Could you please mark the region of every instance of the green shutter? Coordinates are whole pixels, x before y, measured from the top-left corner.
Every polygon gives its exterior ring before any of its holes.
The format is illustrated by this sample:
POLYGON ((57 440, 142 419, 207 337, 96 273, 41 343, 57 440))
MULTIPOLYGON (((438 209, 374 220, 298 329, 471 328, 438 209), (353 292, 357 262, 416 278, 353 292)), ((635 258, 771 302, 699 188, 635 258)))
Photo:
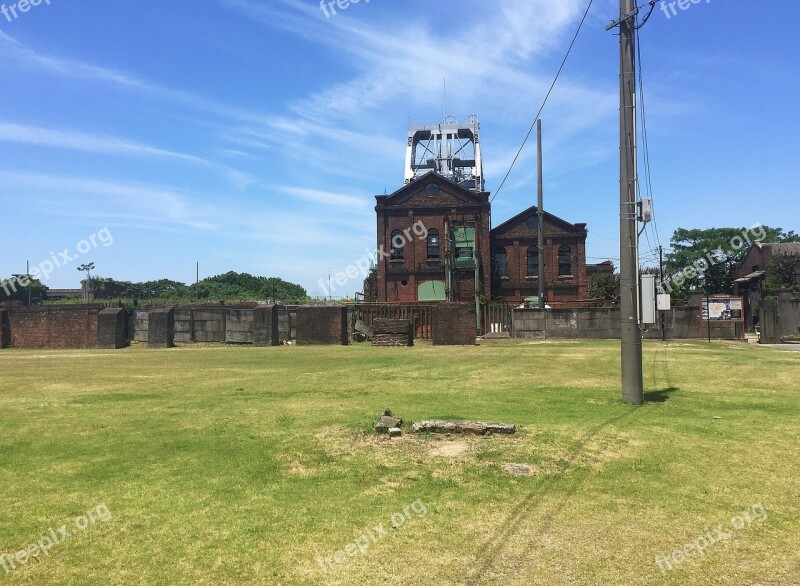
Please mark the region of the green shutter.
POLYGON ((454 227, 452 230, 455 252, 455 266, 459 268, 475 268, 475 227, 454 227))
POLYGON ((434 280, 421 283, 418 287, 418 301, 422 302, 425 301, 446 301, 445 284, 443 281, 438 281, 434 280))

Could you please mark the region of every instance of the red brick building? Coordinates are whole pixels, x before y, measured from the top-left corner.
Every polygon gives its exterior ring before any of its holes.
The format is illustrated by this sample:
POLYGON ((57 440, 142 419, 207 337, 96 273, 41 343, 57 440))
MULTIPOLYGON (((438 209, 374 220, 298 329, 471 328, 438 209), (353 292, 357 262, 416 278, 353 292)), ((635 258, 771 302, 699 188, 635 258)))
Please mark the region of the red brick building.
POLYGON ((462 301, 474 303, 477 295, 490 298, 490 249, 489 234, 491 226, 489 193, 470 191, 438 173, 429 173, 412 181, 391 195, 376 196, 378 250, 377 285, 379 302, 406 303, 421 301, 462 301))
MULTIPOLYGON (((539 294, 538 209, 534 205, 490 231, 492 250, 492 298, 516 303, 539 294)), ((585 245, 587 234, 586 223, 572 224, 545 211, 544 223, 545 299, 551 305, 588 299, 588 282, 585 245)))
MULTIPOLYGON (((408 303, 432 301, 454 301, 475 302, 476 296, 491 300, 521 303, 528 297, 538 296, 538 211, 535 205, 491 230, 490 194, 467 189, 436 173, 429 173, 412 181, 393 194, 376 196, 377 232, 378 239, 377 302, 408 303)), ((585 245, 587 235, 586 224, 572 224, 545 211, 545 264, 546 300, 552 306, 573 303, 588 299, 588 285, 591 272, 614 272, 614 264, 587 265, 585 245)))

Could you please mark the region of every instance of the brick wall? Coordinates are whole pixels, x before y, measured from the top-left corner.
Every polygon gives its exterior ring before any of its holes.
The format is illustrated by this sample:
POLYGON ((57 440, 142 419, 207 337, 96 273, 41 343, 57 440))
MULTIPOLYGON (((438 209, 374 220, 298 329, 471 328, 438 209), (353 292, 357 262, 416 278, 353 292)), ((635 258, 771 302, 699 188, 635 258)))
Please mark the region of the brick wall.
POLYGON ((373 321, 373 332, 372 345, 382 347, 405 347, 413 346, 414 340, 414 335, 411 321, 407 319, 398 319, 378 318, 373 321))
POLYGON ((102 349, 119 349, 127 346, 127 312, 121 308, 112 308, 101 311, 97 317, 97 348, 102 349))
POLYGON ((104 306, 94 305, 66 305, 62 306, 28 307, 15 309, 8 312, 11 342, 15 348, 45 349, 95 348, 97 340, 97 316, 104 306))
POLYGON ((297 343, 301 345, 315 345, 320 344, 349 345, 348 326, 348 311, 346 307, 332 306, 300 306, 297 311, 297 343))
POLYGON ((476 324, 475 305, 467 303, 442 303, 435 306, 432 313, 432 339, 434 345, 476 345, 476 324))
POLYGON ((4 309, 0 309, 0 349, 7 348, 11 342, 8 316, 8 312, 4 309))

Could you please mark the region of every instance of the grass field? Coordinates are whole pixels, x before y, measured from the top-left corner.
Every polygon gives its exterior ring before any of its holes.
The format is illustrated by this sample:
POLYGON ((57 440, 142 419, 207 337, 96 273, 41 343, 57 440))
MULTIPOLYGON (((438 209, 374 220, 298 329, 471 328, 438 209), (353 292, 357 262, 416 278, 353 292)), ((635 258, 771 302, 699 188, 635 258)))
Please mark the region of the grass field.
POLYGON ((618 342, 551 343, 485 342, 475 348, 374 349, 368 346, 251 348, 206 346, 157 351, 135 348, 118 351, 0 351, 0 564, 0 584, 604 584, 800 584, 800 355, 738 344, 646 343, 645 352, 647 404, 637 409, 619 402, 618 342), (425 418, 457 418, 517 423, 516 436, 480 438, 412 436, 390 441, 369 432, 376 416, 389 406, 408 423, 425 418), (708 544, 702 556, 690 546, 686 560, 670 557, 673 569, 662 572, 656 561, 712 532, 723 524, 727 537, 708 544), (58 538, 48 551, 22 563, 18 552, 51 532, 58 538), (527 464, 534 474, 516 477, 503 468, 508 463, 527 464), (317 558, 330 558, 327 572, 317 558))

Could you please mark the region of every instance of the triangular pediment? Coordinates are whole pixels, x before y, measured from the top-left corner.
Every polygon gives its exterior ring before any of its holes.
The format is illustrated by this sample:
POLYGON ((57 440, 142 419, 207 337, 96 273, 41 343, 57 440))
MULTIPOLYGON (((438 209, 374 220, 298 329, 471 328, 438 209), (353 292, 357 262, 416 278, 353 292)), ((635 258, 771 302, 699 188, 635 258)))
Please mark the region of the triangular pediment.
MULTIPOLYGON (((491 230, 492 237, 530 237, 537 233, 538 226, 534 223, 533 227, 529 226, 529 221, 533 218, 537 218, 538 210, 538 206, 532 206, 518 214, 491 230)), ((571 223, 545 211, 544 214, 544 220, 546 227, 545 233, 552 232, 559 232, 565 234, 572 234, 579 233, 586 229, 584 224, 578 225, 571 223)))
POLYGON ((426 207, 433 206, 437 207, 473 205, 485 204, 488 200, 488 194, 479 194, 463 187, 443 176, 436 173, 428 173, 416 179, 389 195, 385 196, 378 196, 379 201, 387 207, 426 207))

